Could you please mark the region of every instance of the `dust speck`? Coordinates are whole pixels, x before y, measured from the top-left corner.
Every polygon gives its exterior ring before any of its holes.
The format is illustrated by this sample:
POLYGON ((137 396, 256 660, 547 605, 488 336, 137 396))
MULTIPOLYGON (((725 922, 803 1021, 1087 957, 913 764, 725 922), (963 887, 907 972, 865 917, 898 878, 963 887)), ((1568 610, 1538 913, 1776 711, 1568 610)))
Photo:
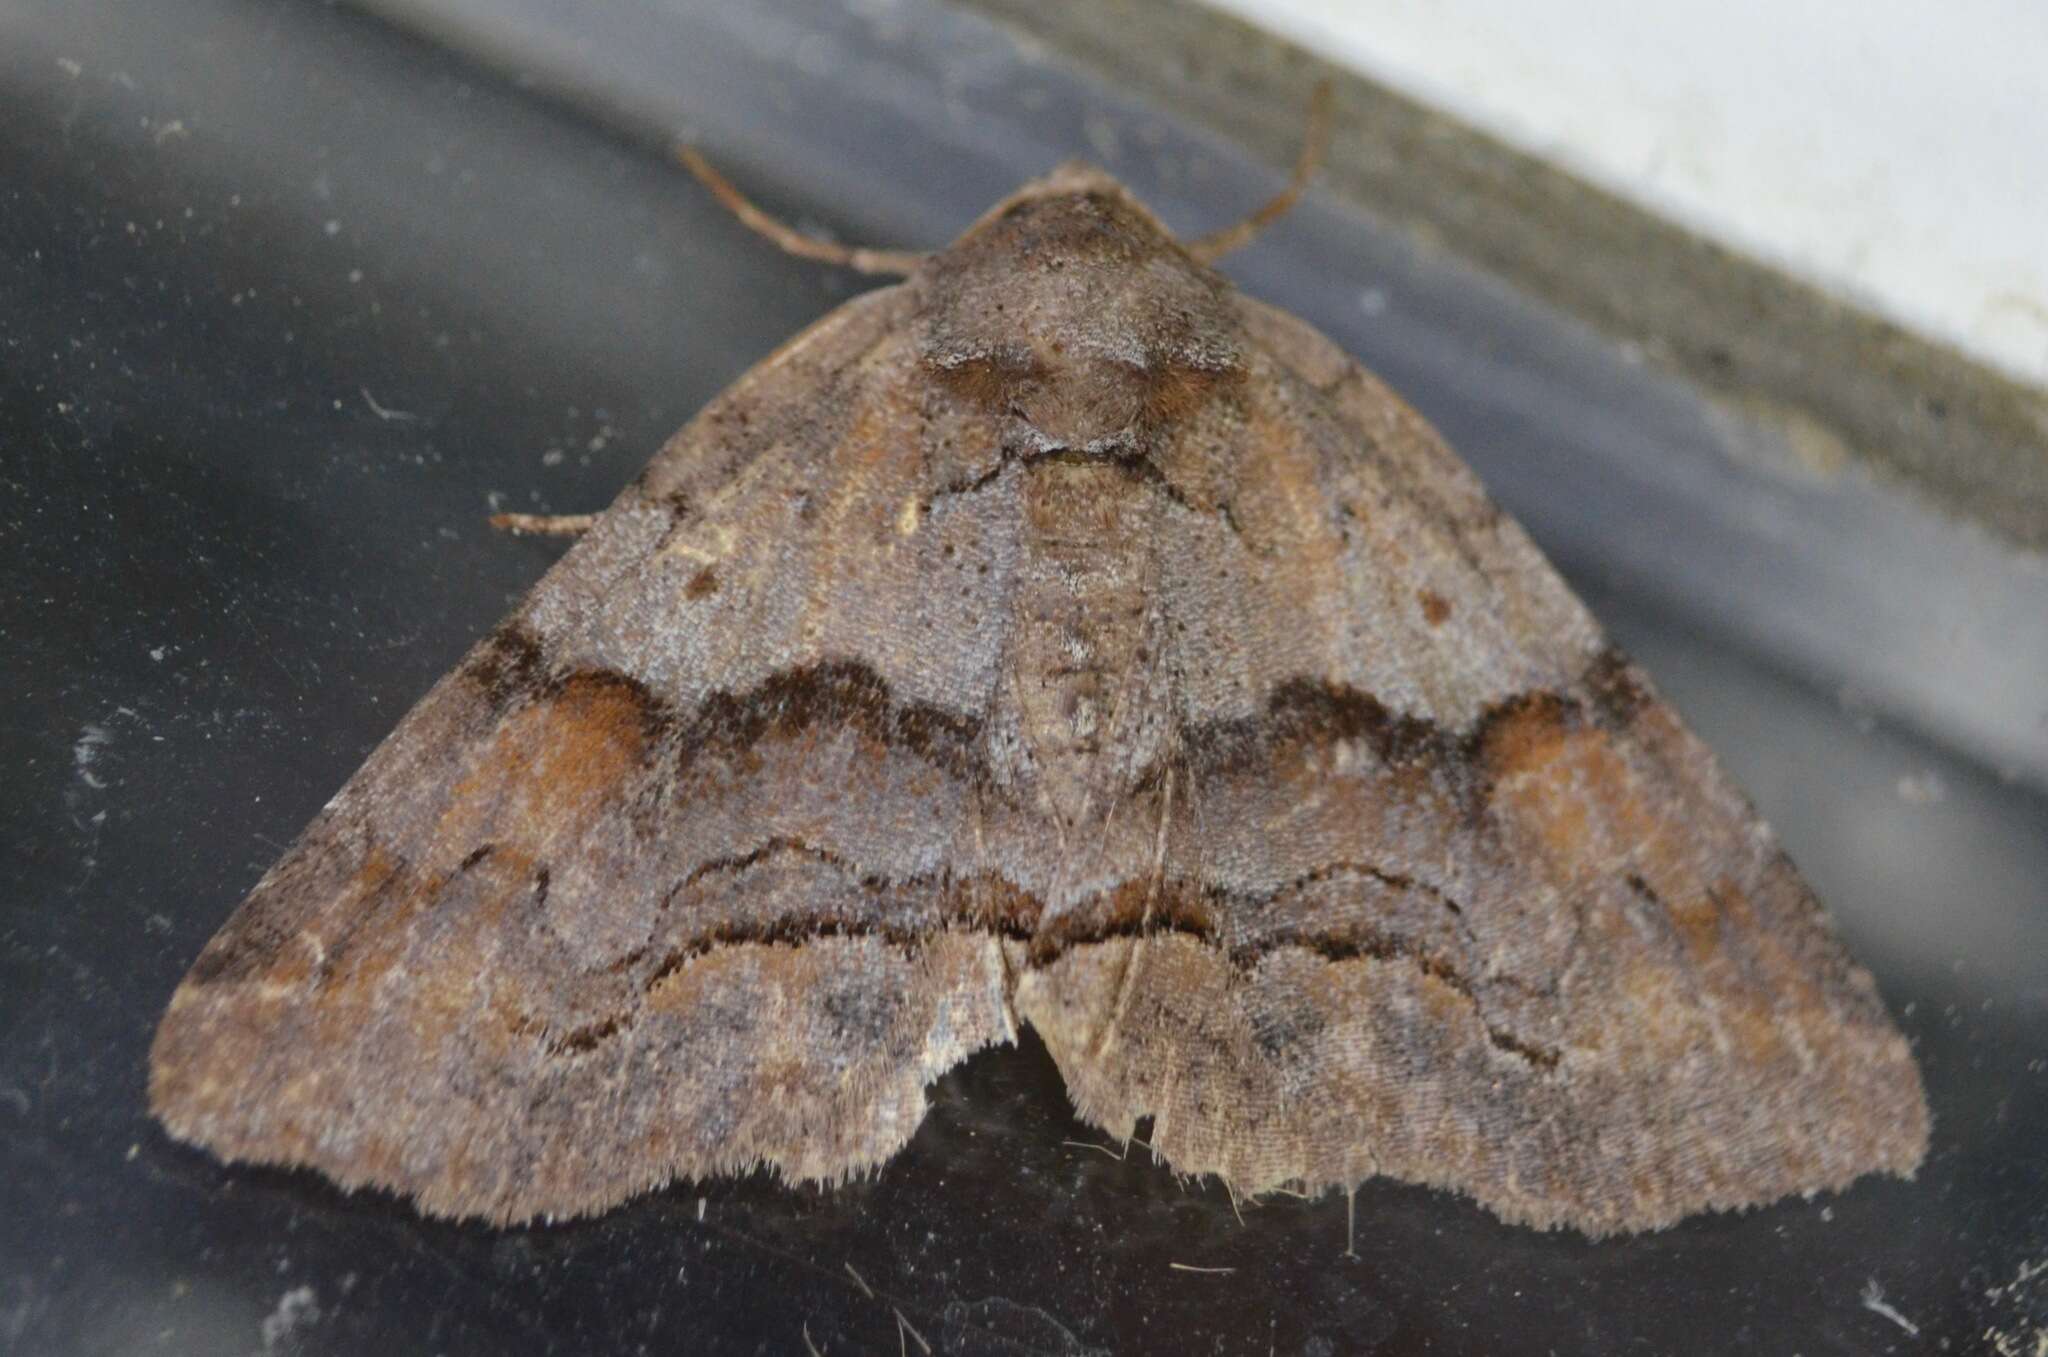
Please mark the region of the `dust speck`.
POLYGON ((94 790, 103 790, 106 784, 92 771, 102 749, 112 741, 112 734, 106 727, 88 724, 81 728, 81 733, 73 748, 75 770, 79 779, 94 790))
POLYGON ((1937 773, 1930 769, 1915 775, 1901 776, 1896 782, 1896 792, 1900 800, 1910 805, 1923 805, 1938 804, 1946 799, 1946 787, 1937 773))
POLYGON ((321 1316, 314 1289, 310 1286, 302 1286, 283 1293, 275 1310, 263 1320, 260 1327, 263 1349, 267 1352, 276 1351, 299 1330, 317 1323, 321 1316))

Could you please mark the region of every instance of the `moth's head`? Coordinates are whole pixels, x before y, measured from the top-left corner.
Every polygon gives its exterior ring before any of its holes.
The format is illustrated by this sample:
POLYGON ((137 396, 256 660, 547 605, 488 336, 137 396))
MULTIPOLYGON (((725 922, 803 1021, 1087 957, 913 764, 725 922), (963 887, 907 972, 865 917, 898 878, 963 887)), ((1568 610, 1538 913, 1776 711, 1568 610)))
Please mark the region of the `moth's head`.
POLYGON ((979 406, 1043 449, 1105 450, 1141 444, 1148 433, 1191 409, 1241 373, 1237 328, 1222 279, 1190 256, 1157 220, 1106 173, 1071 164, 1015 193, 919 270, 927 317, 919 354, 926 369, 958 396, 979 406))

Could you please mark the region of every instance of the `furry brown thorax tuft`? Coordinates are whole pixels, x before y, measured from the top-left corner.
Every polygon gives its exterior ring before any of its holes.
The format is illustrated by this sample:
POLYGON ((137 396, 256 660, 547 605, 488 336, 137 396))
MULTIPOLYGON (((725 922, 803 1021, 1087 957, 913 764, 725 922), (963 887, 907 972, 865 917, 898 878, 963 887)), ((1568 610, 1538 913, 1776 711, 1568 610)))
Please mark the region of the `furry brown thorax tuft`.
POLYGON ((926 320, 919 349, 923 365, 953 389, 1005 421, 1035 450, 1139 451, 1148 433, 1171 422, 1243 370, 1224 280, 1191 256, 1167 229, 1116 181, 1094 168, 1073 163, 1017 192, 925 264, 913 281, 925 297, 926 320))

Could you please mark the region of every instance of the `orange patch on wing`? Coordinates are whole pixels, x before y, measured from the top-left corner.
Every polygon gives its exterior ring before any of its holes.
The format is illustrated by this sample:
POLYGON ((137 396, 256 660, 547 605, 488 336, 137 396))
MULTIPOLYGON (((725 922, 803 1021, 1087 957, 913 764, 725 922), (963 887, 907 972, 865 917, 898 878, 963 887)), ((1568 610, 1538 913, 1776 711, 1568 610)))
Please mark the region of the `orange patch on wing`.
POLYGON ((1615 1011, 1615 1018, 1607 1019, 1611 1027, 1622 1027, 1614 1035, 1626 1046, 1648 1045, 1663 1058, 1675 1057, 1710 1039, 1699 1019, 1700 1010, 1675 980, 1676 972, 1666 965, 1644 960, 1630 961, 1620 976, 1619 997, 1624 1001, 1615 1011))
POLYGON ((356 870, 344 892, 351 905, 368 900, 383 890, 400 869, 401 864, 380 844, 372 843, 360 867, 356 870))
POLYGON ((1345 579, 1342 563, 1345 541, 1326 526, 1330 503, 1314 444, 1304 437, 1292 412, 1255 399, 1250 405, 1240 442, 1241 462, 1231 486, 1218 488, 1230 501, 1242 535, 1254 546, 1284 544, 1284 550, 1264 570, 1274 580, 1273 597, 1305 600, 1343 594, 1345 579))
POLYGON ((1495 783, 1494 803, 1512 822, 1528 831, 1560 881, 1581 880, 1588 872, 1611 873, 1633 863, 1668 900, 1694 897, 1703 891, 1687 863, 1688 827, 1679 816, 1680 806, 1660 803, 1656 787, 1643 778, 1608 731, 1569 723, 1561 701, 1541 698, 1510 716, 1491 733, 1483 757, 1495 783))
POLYGON ((1546 859, 1572 877, 1574 866, 1599 854, 1601 824, 1593 817, 1596 809, 1604 813, 1621 772, 1583 732, 1568 730, 1563 721, 1561 703, 1544 698, 1530 702, 1508 716, 1489 733, 1485 756, 1494 783, 1494 806, 1515 824, 1530 831, 1546 859))
POLYGON ((1477 1011, 1472 998, 1454 984, 1425 969, 1414 979, 1416 989, 1428 1012, 1431 1023, 1441 1030, 1451 1033, 1475 1024, 1477 1011))
POLYGON ((400 961, 410 940, 410 923, 431 900, 431 886, 410 873, 393 874, 378 887, 384 905, 360 927, 328 980, 317 1012, 333 1022, 353 1023, 356 1010, 373 1002, 376 982, 400 961))
POLYGON ((1722 938, 1721 912, 1710 895, 1699 893, 1676 899, 1667 899, 1669 919, 1697 963, 1709 963, 1720 953, 1722 938))
MULTIPOLYGON (((333 954, 321 962, 323 986, 337 988, 344 1007, 365 997, 360 977, 366 964, 374 963, 378 975, 396 959, 397 948, 389 941, 400 935, 400 925, 420 904, 418 883, 405 871, 404 864, 378 844, 371 845, 362 863, 336 896, 328 918, 347 912, 360 914, 364 920, 328 942, 333 954)), ((281 961, 266 973, 266 979, 286 983, 305 978, 315 958, 309 946, 293 945, 283 950, 281 961)))
POLYGON ((1742 1005, 1726 1005, 1722 1010, 1723 1026, 1747 1064, 1764 1067, 1786 1058, 1789 1052, 1782 1028, 1768 1013, 1753 1007, 1742 1005))
POLYGON ((646 701, 635 689, 613 679, 586 676, 571 679, 551 698, 520 710, 502 725, 468 776, 455 788, 435 835, 443 855, 457 859, 486 844, 524 844, 536 849, 557 838, 573 839, 594 823, 634 780, 630 775, 646 753, 646 701))
POLYGON ((301 935, 286 942, 262 974, 266 987, 295 988, 302 985, 312 977, 315 967, 315 955, 305 935, 301 935))
POLYGON ((1540 695, 1521 702, 1488 731, 1481 755, 1488 771, 1497 783, 1508 783, 1524 776, 1542 774, 1561 757, 1570 733, 1565 725, 1563 700, 1547 695, 1540 695))
POLYGON ((1790 953, 1783 944, 1782 929, 1765 923, 1757 913, 1755 899, 1730 876, 1718 877, 1708 897, 1726 922, 1725 927, 1748 943, 1743 954, 1750 964, 1759 966, 1767 973, 1766 985, 1787 1007, 1824 1012, 1828 1009, 1818 977, 1809 959, 1790 953))

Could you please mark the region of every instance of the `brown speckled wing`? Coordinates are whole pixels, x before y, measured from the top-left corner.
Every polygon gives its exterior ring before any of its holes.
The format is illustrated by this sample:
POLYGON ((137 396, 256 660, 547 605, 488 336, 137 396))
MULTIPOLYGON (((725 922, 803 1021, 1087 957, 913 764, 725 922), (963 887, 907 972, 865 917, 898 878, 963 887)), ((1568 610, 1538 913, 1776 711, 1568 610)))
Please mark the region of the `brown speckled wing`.
POLYGON ((1236 616, 1207 606, 1189 656, 1237 655, 1239 671, 1182 688, 1181 794, 1148 935, 1078 948, 1021 979, 1017 1011, 1046 1037, 1083 1115, 1119 1136, 1152 1117, 1151 1145, 1181 1172, 1215 1173, 1242 1189, 1347 1187, 1377 1173, 1466 1192, 1508 1220, 1606 1234, 1836 1186, 1872 1170, 1911 1173, 1925 1151, 1928 1117, 1911 1052, 1770 832, 1634 666, 1612 650, 1536 551, 1418 417, 1308 326, 1249 301, 1242 305, 1260 350, 1234 434, 1259 451, 1225 529, 1194 532, 1179 551, 1189 589, 1244 599, 1236 616))
POLYGON ((1219 1174, 1240 1190, 1347 1187, 1377 1173, 1462 1190, 1509 1220, 1608 1233, 1916 1167, 1928 1120, 1911 1053, 1768 830, 1510 520, 1416 415, 1304 324, 1233 294, 1106 176, 1072 168, 1019 192, 908 281, 845 306, 757 368, 682 431, 505 623, 407 717, 221 930, 175 995, 152 1052, 151 1103, 171 1132, 231 1158, 299 1164, 413 1195, 427 1211, 508 1221, 597 1210, 664 1180, 770 1165, 790 1178, 831 1180, 881 1164, 914 1132, 937 1074, 1026 1021, 1043 1035, 1083 1116, 1124 1137, 1150 1117, 1152 1146, 1180 1172, 1219 1174))
MULTIPOLYGON (((849 605, 842 554, 902 543, 900 477, 920 474, 914 459, 877 472, 858 456, 916 441, 900 388, 901 294, 864 297, 814 327, 709 407, 538 586, 527 602, 420 703, 314 822, 205 950, 172 1001, 152 1049, 151 1104, 172 1133, 234 1159, 314 1165, 345 1185, 375 1184, 415 1196, 426 1211, 506 1221, 592 1212, 665 1180, 771 1165, 791 1178, 836 1179, 886 1160, 920 1123, 927 1083, 971 1050, 1011 1037, 999 950, 987 933, 955 926, 945 855, 963 811, 972 723, 851 658, 844 641, 916 601, 849 605), (850 451, 844 460, 813 460, 820 439, 850 451)), ((920 674, 987 686, 994 656, 953 630, 953 651, 921 657, 920 674)))

